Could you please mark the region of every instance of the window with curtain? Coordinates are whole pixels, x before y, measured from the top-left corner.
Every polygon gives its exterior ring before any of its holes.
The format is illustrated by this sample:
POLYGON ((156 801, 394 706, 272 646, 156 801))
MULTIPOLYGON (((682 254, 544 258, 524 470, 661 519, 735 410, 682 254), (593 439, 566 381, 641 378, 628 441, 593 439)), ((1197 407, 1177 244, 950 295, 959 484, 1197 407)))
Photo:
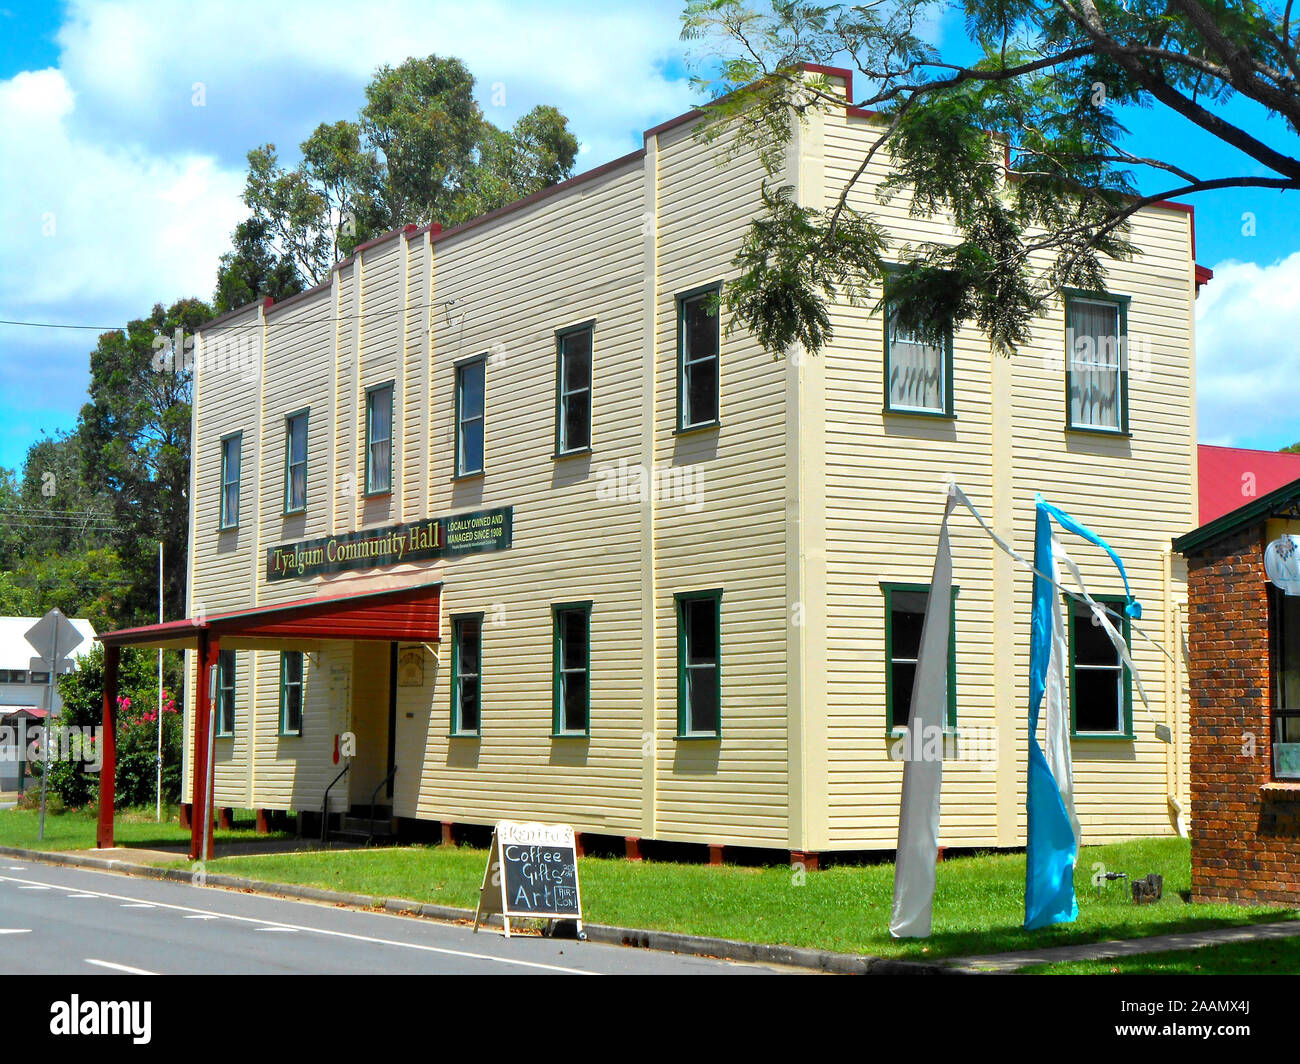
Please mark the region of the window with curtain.
POLYGON ((304 411, 286 418, 286 485, 285 508, 286 512, 297 512, 306 509, 307 459, 307 437, 308 413, 304 411))
POLYGON ((366 494, 382 494, 392 491, 392 444, 393 386, 389 384, 370 389, 367 393, 367 443, 366 494))
POLYGON ((892 411, 951 414, 951 401, 948 385, 951 344, 947 339, 937 345, 923 342, 912 332, 901 327, 891 306, 889 311, 886 348, 887 408, 892 411))
POLYGON ((1123 317, 1121 306, 1115 302, 1084 298, 1068 298, 1066 306, 1066 330, 1069 427, 1124 431, 1124 367, 1122 363, 1123 317))

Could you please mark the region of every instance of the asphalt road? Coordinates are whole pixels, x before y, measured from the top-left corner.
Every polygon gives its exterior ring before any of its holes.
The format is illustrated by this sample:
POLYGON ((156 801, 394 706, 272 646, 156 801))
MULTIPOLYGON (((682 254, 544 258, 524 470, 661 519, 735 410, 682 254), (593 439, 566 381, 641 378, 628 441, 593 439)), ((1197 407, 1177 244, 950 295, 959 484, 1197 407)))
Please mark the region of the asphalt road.
POLYGON ((778 974, 782 969, 589 943, 517 936, 507 940, 498 930, 479 930, 425 920, 68 867, 46 865, 0 856, 0 974, 522 974, 545 975, 624 974, 778 974))

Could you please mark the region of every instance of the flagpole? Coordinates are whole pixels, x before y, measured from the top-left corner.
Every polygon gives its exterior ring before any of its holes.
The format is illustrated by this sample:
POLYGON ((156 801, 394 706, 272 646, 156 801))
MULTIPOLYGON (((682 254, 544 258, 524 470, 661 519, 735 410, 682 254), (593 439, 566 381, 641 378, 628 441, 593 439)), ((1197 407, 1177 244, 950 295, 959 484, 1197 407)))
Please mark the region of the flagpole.
MULTIPOLYGON (((162 801, 163 733, 163 651, 160 646, 157 653, 158 698, 157 715, 157 744, 156 767, 157 776, 156 791, 156 822, 161 823, 162 801)), ((158 544, 158 621, 160 625, 164 622, 163 557, 164 542, 160 540, 158 544)))

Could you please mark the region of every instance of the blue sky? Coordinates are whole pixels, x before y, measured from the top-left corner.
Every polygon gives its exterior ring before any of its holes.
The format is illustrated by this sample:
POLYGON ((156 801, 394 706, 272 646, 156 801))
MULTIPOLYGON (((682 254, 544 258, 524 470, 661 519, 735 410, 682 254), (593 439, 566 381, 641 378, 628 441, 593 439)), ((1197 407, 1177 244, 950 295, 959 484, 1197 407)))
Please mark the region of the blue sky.
MULTIPOLYGON (((354 115, 375 66, 430 52, 461 56, 477 77, 480 100, 490 119, 505 125, 537 103, 553 103, 569 115, 583 147, 578 166, 584 170, 640 146, 641 131, 694 105, 679 28, 680 0, 625 3, 489 0, 471 5, 425 0, 375 0, 361 9, 351 0, 175 4, 172 0, 73 0, 67 4, 0 2, 0 318, 114 326, 184 295, 210 296, 218 257, 244 211, 239 201, 245 152, 257 143, 274 142, 288 155, 318 122, 354 115), (505 106, 492 106, 493 87, 505 86, 505 106)), ((1195 201, 1199 261, 1217 271, 1197 306, 1201 440, 1274 448, 1300 439, 1300 374, 1296 374, 1300 279, 1300 210, 1279 194, 1234 190, 1195 201), (1254 214, 1254 236, 1243 232, 1244 213, 1254 214)), ((0 327, 0 465, 15 468, 39 433, 71 428, 83 401, 95 333, 0 327)), ((1137 149, 1170 155, 1199 173, 1240 172, 1230 150, 1165 111, 1126 115, 1137 149)), ((1277 138, 1279 127, 1242 107, 1243 120, 1277 138)), ((938 31, 955 40, 961 24, 948 18, 938 31)))

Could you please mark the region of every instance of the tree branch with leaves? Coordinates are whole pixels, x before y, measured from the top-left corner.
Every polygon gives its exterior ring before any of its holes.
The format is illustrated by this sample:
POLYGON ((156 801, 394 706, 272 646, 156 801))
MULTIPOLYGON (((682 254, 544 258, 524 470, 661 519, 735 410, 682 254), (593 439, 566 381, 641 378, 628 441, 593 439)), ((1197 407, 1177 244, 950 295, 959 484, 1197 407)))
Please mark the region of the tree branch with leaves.
POLYGON ((901 326, 928 340, 969 320, 985 332, 995 350, 1009 353, 1030 339, 1032 322, 1063 287, 1105 288, 1105 260, 1133 257, 1128 225, 1136 212, 1160 200, 1231 188, 1300 189, 1294 137, 1300 130, 1300 66, 1291 7, 1209 0, 883 0, 852 6, 778 0, 760 5, 741 0, 694 0, 683 13, 683 35, 714 75, 695 79, 713 95, 699 137, 757 153, 772 181, 779 176, 793 129, 812 111, 851 106, 874 114, 862 160, 825 212, 800 208, 788 190, 764 190, 765 216, 755 220, 735 261, 740 274, 724 293, 735 323, 751 329, 774 354, 797 342, 815 352, 833 336, 828 306, 837 298, 857 302, 883 280, 886 248, 906 260, 890 278, 891 301, 901 326), (1165 108, 1237 150, 1242 159, 1232 173, 1201 174, 1153 146, 1130 147, 1119 114, 1126 108, 1165 108), (913 216, 948 215, 955 237, 892 249, 890 235, 861 203, 868 165, 888 155, 889 172, 875 189, 880 201, 907 194, 913 216), (927 40, 923 29, 944 12, 960 14, 978 59, 962 63, 927 40), (806 68, 844 65, 846 55, 864 92, 848 102, 828 77, 806 68), (1270 139, 1226 105, 1242 100, 1281 122, 1270 139), (1153 193, 1140 193, 1139 174, 1149 185, 1157 174, 1178 179, 1153 193))

